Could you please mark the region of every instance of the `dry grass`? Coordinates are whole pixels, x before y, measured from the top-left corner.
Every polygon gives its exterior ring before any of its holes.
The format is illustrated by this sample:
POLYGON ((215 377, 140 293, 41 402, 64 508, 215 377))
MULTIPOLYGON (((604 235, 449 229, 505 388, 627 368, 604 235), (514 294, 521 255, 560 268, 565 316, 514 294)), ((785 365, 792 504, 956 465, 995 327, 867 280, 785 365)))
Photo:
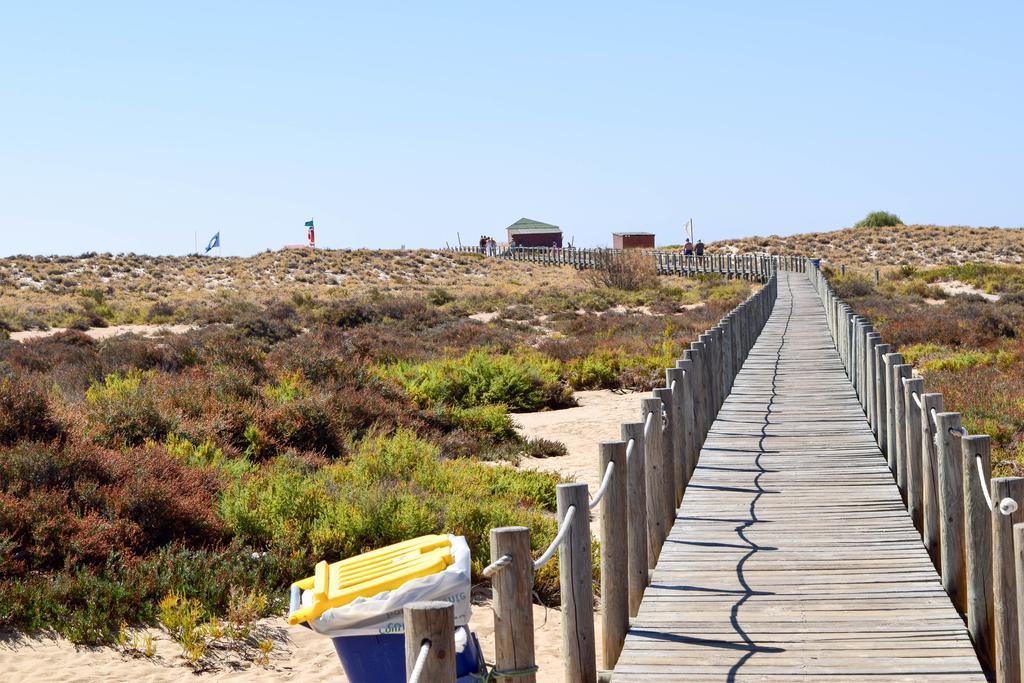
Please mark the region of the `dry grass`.
MULTIPOLYGON (((53 327, 87 327, 139 323, 209 323, 210 311, 244 302, 262 304, 277 301, 314 305, 354 294, 384 295, 432 294, 480 302, 486 311, 487 300, 516 298, 526 293, 553 290, 583 292, 591 286, 572 268, 507 261, 470 254, 422 250, 407 251, 365 250, 284 250, 245 258, 155 257, 130 254, 84 254, 80 256, 17 256, 0 259, 0 332, 53 327)), ((663 284, 682 284, 686 281, 664 278, 663 284)))
POLYGON ((595 254, 599 267, 581 272, 583 279, 593 285, 635 291, 656 286, 658 281, 656 264, 652 254, 632 250, 619 252, 601 251, 595 254))
POLYGON ((927 266, 952 264, 974 261, 1015 264, 1024 262, 1024 230, 1009 228, 917 225, 877 228, 848 228, 834 231, 807 233, 784 237, 775 236, 763 237, 759 236, 715 242, 708 247, 713 251, 737 250, 741 252, 758 252, 774 254, 797 254, 826 259, 830 263, 864 267, 869 266, 896 266, 905 264, 927 266))

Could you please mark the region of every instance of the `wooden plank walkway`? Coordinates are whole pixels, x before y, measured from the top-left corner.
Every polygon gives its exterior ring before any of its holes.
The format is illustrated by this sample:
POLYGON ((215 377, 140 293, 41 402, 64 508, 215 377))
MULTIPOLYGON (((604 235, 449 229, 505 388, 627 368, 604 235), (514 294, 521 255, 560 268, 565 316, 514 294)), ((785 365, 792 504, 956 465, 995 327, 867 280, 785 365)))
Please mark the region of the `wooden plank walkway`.
POLYGON ((612 677, 615 683, 638 681, 985 681, 964 625, 946 595, 907 512, 883 456, 878 449, 830 337, 821 303, 803 274, 780 272, 778 298, 772 315, 747 360, 702 449, 700 459, 612 677))

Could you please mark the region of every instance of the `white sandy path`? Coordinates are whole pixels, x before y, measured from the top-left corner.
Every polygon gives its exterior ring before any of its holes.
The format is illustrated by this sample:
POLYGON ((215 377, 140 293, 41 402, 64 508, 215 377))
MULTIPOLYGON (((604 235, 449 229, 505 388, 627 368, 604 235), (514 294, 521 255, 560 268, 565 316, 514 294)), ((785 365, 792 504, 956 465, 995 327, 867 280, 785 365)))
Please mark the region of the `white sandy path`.
MULTIPOLYGON (((199 326, 184 324, 166 325, 144 324, 132 324, 90 328, 84 331, 85 335, 97 340, 101 340, 128 334, 135 334, 148 337, 161 336, 167 334, 181 334, 195 329, 199 326)), ((48 330, 33 330, 10 333, 11 341, 27 341, 52 336, 67 331, 67 328, 52 328, 48 330)))
MULTIPOLYGON (((282 631, 286 639, 277 643, 268 668, 245 664, 238 670, 223 666, 217 671, 193 674, 178 654, 180 649, 165 636, 158 635, 155 661, 123 655, 110 648, 77 648, 64 639, 25 637, 9 641, 0 634, 0 680, 107 682, 136 681, 143 683, 169 683, 182 680, 251 683, 270 681, 346 681, 330 641, 303 628, 287 626, 283 619, 271 619, 263 622, 282 631)), ((556 411, 513 415, 524 435, 562 441, 568 448, 567 456, 541 459, 529 458, 522 461, 521 467, 556 472, 586 483, 595 491, 599 483, 598 445, 601 441, 620 439, 620 423, 640 420, 640 400, 645 394, 604 391, 584 391, 576 393, 579 407, 556 411)), ((559 611, 534 605, 536 657, 540 667, 538 683, 559 683, 564 680, 561 646, 561 620, 559 611)), ((480 640, 487 661, 493 662, 493 620, 488 604, 474 605, 471 627, 480 640)), ((600 643, 600 613, 595 615, 596 643, 600 643)), ((595 518, 591 526, 595 536, 599 534, 599 520, 595 518)))

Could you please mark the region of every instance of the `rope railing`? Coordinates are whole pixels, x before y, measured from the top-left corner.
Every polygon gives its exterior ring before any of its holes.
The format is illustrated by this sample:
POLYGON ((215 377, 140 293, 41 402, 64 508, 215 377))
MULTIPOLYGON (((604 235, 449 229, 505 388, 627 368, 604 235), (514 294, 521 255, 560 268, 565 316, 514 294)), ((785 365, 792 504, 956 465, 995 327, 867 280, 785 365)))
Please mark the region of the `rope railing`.
POLYGON ((589 507, 592 510, 597 507, 604 496, 610 484, 614 469, 615 462, 609 462, 598 490, 590 502, 589 507))
POLYGON ((966 619, 971 638, 983 662, 990 664, 997 681, 1016 680, 1019 674, 1017 653, 1021 645, 1016 609, 1024 609, 1024 581, 1018 583, 1013 576, 1024 576, 1024 525, 1018 513, 1024 498, 1024 477, 987 478, 992 466, 990 437, 971 434, 961 423, 961 413, 947 411, 941 394, 924 392, 925 377, 911 376, 912 366, 874 330, 869 320, 859 315, 837 295, 821 270, 810 268, 805 271, 821 299, 837 353, 857 394, 882 455, 886 458, 911 517, 953 603, 966 619), (992 616, 992 604, 1004 605, 992 616))
POLYGON ((408 683, 419 683, 421 677, 431 648, 431 642, 425 639, 420 648, 419 653, 414 666, 408 677, 408 683))
MULTIPOLYGON (((997 509, 989 492, 990 484, 986 480, 983 468, 983 462, 980 455, 976 455, 975 458, 976 471, 983 496, 988 508, 993 511, 997 509)), ((1000 500, 998 507, 998 511, 1004 516, 1008 516, 1016 512, 1019 508, 1018 504, 1013 498, 1005 497, 1000 500)))
POLYGON ((552 558, 568 532, 572 524, 576 510, 575 506, 571 506, 567 510, 561 525, 556 535, 546 550, 533 563, 533 568, 534 572, 539 571, 552 558))

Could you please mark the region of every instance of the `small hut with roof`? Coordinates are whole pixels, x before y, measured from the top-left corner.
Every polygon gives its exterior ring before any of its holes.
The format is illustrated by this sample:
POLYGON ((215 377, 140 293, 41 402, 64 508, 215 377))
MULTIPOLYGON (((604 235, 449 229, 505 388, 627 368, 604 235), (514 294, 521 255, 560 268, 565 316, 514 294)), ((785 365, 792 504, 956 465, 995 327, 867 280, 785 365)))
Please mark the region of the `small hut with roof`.
POLYGON ((562 230, 557 226, 525 218, 521 218, 507 228, 509 246, 536 247, 562 247, 562 230))

